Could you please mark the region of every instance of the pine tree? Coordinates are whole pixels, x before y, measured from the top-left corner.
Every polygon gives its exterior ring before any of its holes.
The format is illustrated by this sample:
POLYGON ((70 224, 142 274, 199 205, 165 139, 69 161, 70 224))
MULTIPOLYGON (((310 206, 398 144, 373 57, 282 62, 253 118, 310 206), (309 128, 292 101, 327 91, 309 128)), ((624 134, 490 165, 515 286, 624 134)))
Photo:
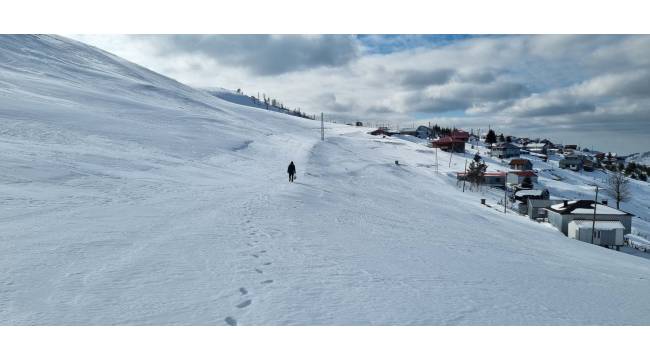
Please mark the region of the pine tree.
POLYGON ((491 145, 497 142, 497 140, 495 132, 493 130, 489 130, 489 132, 487 133, 485 142, 491 145))
POLYGON ((478 189, 479 185, 484 182, 484 177, 487 166, 482 160, 480 156, 476 154, 473 160, 470 164, 468 169, 465 175, 467 180, 469 181, 472 186, 478 189))

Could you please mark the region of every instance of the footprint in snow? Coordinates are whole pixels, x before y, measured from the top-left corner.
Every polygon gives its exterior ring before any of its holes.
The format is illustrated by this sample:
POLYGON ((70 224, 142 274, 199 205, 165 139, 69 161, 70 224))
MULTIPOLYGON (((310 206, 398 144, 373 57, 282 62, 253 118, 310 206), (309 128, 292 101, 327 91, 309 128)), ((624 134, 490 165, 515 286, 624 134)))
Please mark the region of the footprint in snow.
POLYGON ((239 290, 242 295, 246 295, 248 293, 247 289, 243 288, 245 287, 240 287, 242 288, 239 288, 239 290))
POLYGON ((229 325, 232 326, 237 326, 237 320, 232 317, 229 316, 225 318, 225 322, 229 325))
POLYGON ((267 262, 263 263, 263 265, 267 266, 273 264, 270 262, 267 262))
POLYGON ((268 284, 273 283, 273 280, 264 280, 266 281, 262 281, 261 284, 268 284))
POLYGON ((260 274, 264 273, 263 272, 262 270, 256 268, 255 271, 260 274))
POLYGON ((237 305, 237 308, 244 308, 248 306, 252 303, 252 300, 246 300, 241 303, 237 305))

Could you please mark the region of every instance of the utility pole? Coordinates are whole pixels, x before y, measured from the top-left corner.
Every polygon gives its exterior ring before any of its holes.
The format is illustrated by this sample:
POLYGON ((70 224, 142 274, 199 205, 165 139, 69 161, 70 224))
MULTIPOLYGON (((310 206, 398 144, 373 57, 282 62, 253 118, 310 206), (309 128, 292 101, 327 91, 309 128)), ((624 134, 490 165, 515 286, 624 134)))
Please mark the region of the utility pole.
POLYGON ((597 183, 596 186, 596 191, 594 207, 594 211, 592 221, 592 231, 591 244, 595 243, 594 242, 595 229, 596 213, 598 203, 598 191, 599 189, 597 183))
POLYGON ((507 213, 507 193, 508 191, 507 184, 508 183, 504 184, 504 213, 507 213))
POLYGON ((463 193, 465 190, 465 182, 467 174, 467 159, 466 157, 465 164, 465 170, 463 178, 463 193))
POLYGON ((321 114, 321 141, 324 141, 324 116, 322 111, 321 114))
POLYGON ((438 160, 437 149, 438 149, 436 145, 435 150, 435 164, 436 174, 438 174, 438 160))
POLYGON ((454 151, 454 144, 452 139, 452 143, 450 151, 449 168, 451 167, 452 156, 454 151))

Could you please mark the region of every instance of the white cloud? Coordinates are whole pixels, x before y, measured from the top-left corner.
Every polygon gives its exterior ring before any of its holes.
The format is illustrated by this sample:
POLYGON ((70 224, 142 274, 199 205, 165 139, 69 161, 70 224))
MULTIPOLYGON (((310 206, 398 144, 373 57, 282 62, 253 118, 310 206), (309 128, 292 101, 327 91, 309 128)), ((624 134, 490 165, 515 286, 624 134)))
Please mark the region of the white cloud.
POLYGON ((86 41, 183 82, 199 87, 220 86, 252 93, 263 92, 310 113, 324 112, 346 119, 400 120, 414 119, 414 113, 427 113, 434 119, 439 113, 451 111, 465 115, 456 120, 469 123, 516 126, 532 121, 562 128, 578 128, 586 124, 601 128, 613 123, 622 131, 649 132, 648 110, 650 99, 650 36, 502 36, 473 38, 428 46, 424 38, 411 36, 386 39, 380 36, 366 37, 364 42, 352 36, 261 36, 112 36, 80 37, 86 41), (369 48, 382 46, 382 41, 400 50, 392 53, 371 52, 369 48))

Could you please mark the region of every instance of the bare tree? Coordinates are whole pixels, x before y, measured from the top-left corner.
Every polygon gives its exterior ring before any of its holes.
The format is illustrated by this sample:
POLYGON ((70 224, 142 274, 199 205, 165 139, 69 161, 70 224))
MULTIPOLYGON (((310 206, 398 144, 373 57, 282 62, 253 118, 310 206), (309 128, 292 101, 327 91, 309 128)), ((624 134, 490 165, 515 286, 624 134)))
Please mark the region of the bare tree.
POLYGON ((607 180, 607 193, 611 196, 616 200, 616 205, 617 209, 619 209, 621 201, 625 201, 630 199, 632 197, 629 185, 629 180, 624 173, 620 172, 612 172, 609 176, 607 180))

